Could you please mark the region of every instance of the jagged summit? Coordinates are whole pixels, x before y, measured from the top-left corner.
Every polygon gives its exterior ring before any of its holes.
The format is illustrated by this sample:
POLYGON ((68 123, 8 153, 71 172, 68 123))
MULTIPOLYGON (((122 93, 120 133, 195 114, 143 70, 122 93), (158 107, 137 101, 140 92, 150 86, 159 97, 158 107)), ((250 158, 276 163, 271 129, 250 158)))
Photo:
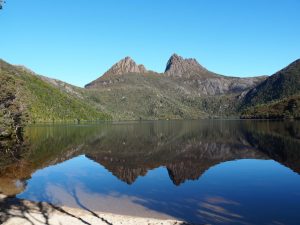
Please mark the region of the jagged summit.
POLYGON ((182 57, 176 54, 173 54, 168 61, 167 64, 165 71, 165 74, 169 76, 173 76, 180 77, 184 76, 189 75, 192 73, 196 73, 196 74, 205 72, 205 73, 209 71, 199 64, 197 60, 193 58, 189 58, 185 59, 182 57))
POLYGON ((128 56, 126 57, 115 64, 106 72, 100 77, 97 79, 86 85, 85 87, 90 87, 97 86, 97 84, 101 83, 102 78, 106 78, 113 77, 113 76, 126 74, 133 73, 138 73, 136 74, 142 73, 146 73, 148 72, 144 65, 140 64, 140 65, 135 62, 131 57, 128 56))
POLYGON ((146 67, 145 69, 144 65, 139 65, 130 57, 128 56, 126 57, 115 64, 102 76, 113 75, 119 75, 129 73, 143 73, 147 72, 146 67))

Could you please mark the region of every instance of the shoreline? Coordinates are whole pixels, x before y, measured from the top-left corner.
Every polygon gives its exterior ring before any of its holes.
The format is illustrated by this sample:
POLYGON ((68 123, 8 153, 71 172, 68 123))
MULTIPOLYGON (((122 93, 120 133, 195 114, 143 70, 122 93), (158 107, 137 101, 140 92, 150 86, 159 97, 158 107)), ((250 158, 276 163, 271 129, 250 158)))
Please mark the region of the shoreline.
POLYGON ((159 219, 121 215, 110 213, 88 211, 88 210, 66 207, 64 206, 60 207, 44 202, 34 202, 13 197, 8 197, 4 195, 0 194, 0 223, 4 225, 43 225, 41 224, 54 225, 66 224, 79 225, 83 224, 90 225, 160 225, 188 225, 188 223, 179 220, 159 219))

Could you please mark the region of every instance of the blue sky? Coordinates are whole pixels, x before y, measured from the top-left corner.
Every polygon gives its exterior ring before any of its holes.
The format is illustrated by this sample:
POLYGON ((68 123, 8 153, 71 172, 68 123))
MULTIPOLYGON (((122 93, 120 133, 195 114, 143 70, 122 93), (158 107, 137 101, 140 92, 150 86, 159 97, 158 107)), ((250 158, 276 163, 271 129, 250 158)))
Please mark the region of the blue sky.
POLYGON ((87 0, 83 1, 65 0, 28 0, 24 1, 16 0, 6 0, 7 2, 0 14, 0 58, 14 64, 22 64, 41 74, 62 80, 79 86, 83 86, 98 77, 117 61, 129 54, 137 63, 142 63, 149 69, 162 72, 170 55, 175 52, 185 57, 195 58, 208 69, 221 74, 239 76, 252 76, 266 74, 272 74, 300 57, 300 0, 146 0, 87 0))

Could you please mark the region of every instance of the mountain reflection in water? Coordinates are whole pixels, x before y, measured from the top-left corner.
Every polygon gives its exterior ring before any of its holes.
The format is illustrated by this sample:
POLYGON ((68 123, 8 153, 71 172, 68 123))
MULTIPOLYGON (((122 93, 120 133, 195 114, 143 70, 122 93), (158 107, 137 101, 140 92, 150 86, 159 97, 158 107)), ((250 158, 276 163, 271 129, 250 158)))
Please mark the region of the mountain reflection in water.
MULTIPOLYGON (((247 167, 255 176, 259 176, 258 168, 270 167, 270 177, 282 175, 281 169, 285 171, 286 167, 297 173, 292 183, 295 188, 299 187, 300 159, 300 124, 296 122, 229 121, 159 121, 151 122, 108 123, 85 125, 50 125, 30 127, 26 129, 23 147, 10 156, 6 155, 0 163, 0 192, 9 195, 17 195, 26 199, 64 204, 63 197, 56 195, 55 200, 51 193, 62 193, 64 189, 76 200, 74 204, 80 207, 83 205, 76 196, 87 192, 102 195, 101 204, 105 205, 107 200, 116 204, 122 204, 121 200, 124 196, 130 198, 131 203, 138 204, 149 209, 161 212, 169 216, 201 223, 231 223, 244 224, 262 222, 291 224, 300 218, 296 213, 278 213, 279 219, 268 218, 268 215, 276 215, 273 199, 269 199, 270 207, 270 212, 264 215, 248 216, 254 212, 247 213, 246 197, 236 197, 243 191, 229 186, 228 180, 234 180, 234 176, 228 177, 228 170, 235 176, 239 176, 235 168, 243 173, 247 167), (210 169, 217 171, 223 167, 222 171, 207 181, 210 169), (168 196, 168 191, 176 193, 176 190, 181 190, 180 196, 168 196), (203 182, 207 182, 207 186, 198 186, 193 189, 192 185, 201 185, 202 176, 203 182), (67 173, 78 178, 75 183, 70 177, 66 178, 67 173), (224 163, 241 159, 255 159, 259 161, 242 160, 229 163, 224 163), (123 184, 113 180, 111 174, 119 179, 123 184), (166 176, 172 181, 172 187, 167 183, 166 176), (271 164, 270 158, 280 164, 271 164), (165 192, 155 190, 166 187, 165 192), (240 201, 225 198, 229 196, 240 201), (230 211, 234 209, 240 213, 230 211), (110 180, 106 182, 108 175, 110 180), (72 189, 73 185, 78 189, 72 189), (197 190, 203 191, 198 194, 197 190), (219 186, 213 185, 217 182, 219 186)), ((251 182, 242 176, 241 178, 248 186, 244 187, 251 198, 263 198, 250 191, 251 182)), ((300 191, 293 196, 288 198, 300 200, 300 191)), ((269 183, 260 183, 262 191, 265 184, 272 188, 271 179, 269 183)), ((300 210, 299 206, 294 208, 300 210)))

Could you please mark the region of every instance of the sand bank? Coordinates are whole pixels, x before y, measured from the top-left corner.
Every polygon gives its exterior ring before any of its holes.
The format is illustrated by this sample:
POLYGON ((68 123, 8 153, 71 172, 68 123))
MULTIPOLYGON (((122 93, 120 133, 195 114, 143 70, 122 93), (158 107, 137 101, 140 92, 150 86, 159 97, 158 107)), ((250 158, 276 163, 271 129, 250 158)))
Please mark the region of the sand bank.
POLYGON ((103 225, 174 225, 179 225, 188 224, 181 221, 156 219, 150 218, 136 217, 106 213, 96 212, 66 207, 59 207, 46 203, 37 203, 15 198, 9 198, 0 194, 0 223, 6 225, 40 225, 44 224, 53 225, 65 225, 63 224, 79 225, 83 224, 88 225, 92 224, 103 225))

